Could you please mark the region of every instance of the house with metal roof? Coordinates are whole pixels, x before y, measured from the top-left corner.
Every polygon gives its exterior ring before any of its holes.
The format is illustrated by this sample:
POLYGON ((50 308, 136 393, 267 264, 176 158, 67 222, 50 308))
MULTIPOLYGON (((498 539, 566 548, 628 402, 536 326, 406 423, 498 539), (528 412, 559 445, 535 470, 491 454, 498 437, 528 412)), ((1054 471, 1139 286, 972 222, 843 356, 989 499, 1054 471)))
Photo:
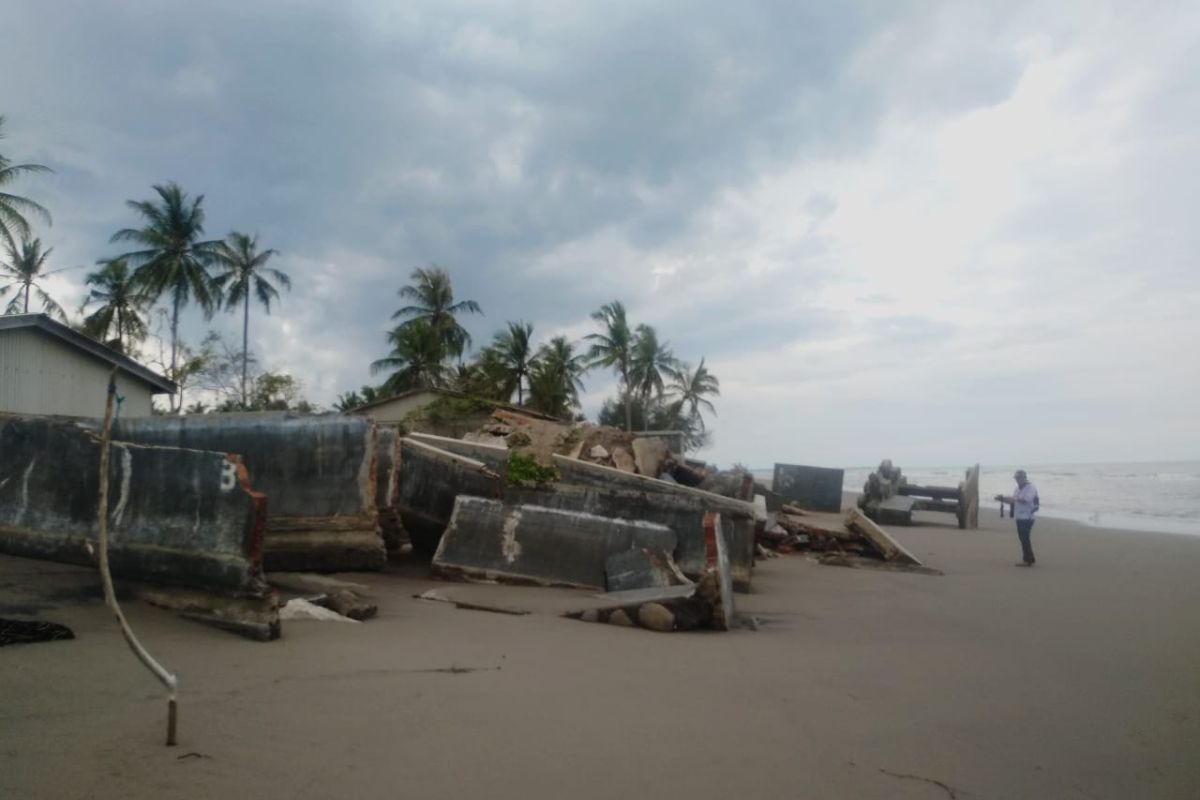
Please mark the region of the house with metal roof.
POLYGON ((149 416, 152 412, 152 396, 160 394, 175 394, 176 384, 124 355, 43 314, 0 315, 0 412, 27 414, 97 417, 103 415, 109 373, 114 366, 118 368, 118 395, 124 397, 120 411, 123 416, 149 416))

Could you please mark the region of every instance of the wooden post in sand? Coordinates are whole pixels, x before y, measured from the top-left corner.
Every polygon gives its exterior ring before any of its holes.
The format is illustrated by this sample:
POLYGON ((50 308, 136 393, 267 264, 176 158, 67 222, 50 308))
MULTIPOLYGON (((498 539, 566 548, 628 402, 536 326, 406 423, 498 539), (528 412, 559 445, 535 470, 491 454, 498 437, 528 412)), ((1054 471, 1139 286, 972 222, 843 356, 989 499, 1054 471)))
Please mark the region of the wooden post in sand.
POLYGON ((163 667, 147 652, 134 635, 121 610, 116 598, 108 562, 108 510, 109 456, 116 384, 117 367, 110 372, 100 447, 98 522, 98 559, 106 603, 116 617, 126 642, 137 657, 158 679, 168 691, 168 715, 167 746, 176 746, 177 705, 176 700, 177 678, 163 667))

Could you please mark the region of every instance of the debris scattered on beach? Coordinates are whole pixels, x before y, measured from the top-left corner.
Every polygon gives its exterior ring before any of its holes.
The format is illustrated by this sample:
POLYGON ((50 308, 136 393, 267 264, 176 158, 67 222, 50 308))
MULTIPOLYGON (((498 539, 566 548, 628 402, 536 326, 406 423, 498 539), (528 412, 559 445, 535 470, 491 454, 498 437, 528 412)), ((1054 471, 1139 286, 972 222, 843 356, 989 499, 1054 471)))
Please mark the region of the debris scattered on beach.
POLYGON ((32 620, 19 620, 0 618, 0 647, 10 645, 74 639, 74 633, 66 626, 56 623, 32 620))
POLYGON ((460 609, 481 611, 520 616, 529 615, 529 611, 499 605, 487 604, 457 600, 436 589, 431 589, 413 596, 417 599, 451 604, 460 609))
POLYGON ((285 621, 306 620, 329 622, 340 622, 358 624, 358 620, 352 619, 302 598, 293 598, 283 605, 279 613, 280 619, 285 621))

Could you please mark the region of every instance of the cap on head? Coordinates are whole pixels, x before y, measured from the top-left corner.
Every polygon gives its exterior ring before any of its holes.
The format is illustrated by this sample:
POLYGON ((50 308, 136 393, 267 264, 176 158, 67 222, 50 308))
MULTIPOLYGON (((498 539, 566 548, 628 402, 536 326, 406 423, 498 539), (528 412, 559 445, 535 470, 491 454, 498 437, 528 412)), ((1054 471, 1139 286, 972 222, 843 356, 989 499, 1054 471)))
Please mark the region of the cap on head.
POLYGON ((1014 479, 1017 480, 1027 479, 1027 475, 1025 470, 1017 470, 1014 474, 1014 479))

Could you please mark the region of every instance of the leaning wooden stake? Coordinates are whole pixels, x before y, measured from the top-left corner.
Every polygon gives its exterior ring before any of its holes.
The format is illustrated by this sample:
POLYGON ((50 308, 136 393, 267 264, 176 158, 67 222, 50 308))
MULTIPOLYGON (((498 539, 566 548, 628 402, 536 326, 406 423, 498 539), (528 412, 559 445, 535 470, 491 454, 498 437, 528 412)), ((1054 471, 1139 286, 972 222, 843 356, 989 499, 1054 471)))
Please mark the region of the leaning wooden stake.
POLYGON ((116 616, 124 637, 130 648, 142 663, 150 670, 165 687, 168 693, 168 713, 167 746, 176 746, 177 704, 176 700, 177 678, 156 661, 138 641, 126 620, 117 602, 108 563, 108 469, 112 422, 116 389, 117 368, 113 368, 110 374, 101 438, 99 478, 98 533, 98 559, 106 603, 116 616))

